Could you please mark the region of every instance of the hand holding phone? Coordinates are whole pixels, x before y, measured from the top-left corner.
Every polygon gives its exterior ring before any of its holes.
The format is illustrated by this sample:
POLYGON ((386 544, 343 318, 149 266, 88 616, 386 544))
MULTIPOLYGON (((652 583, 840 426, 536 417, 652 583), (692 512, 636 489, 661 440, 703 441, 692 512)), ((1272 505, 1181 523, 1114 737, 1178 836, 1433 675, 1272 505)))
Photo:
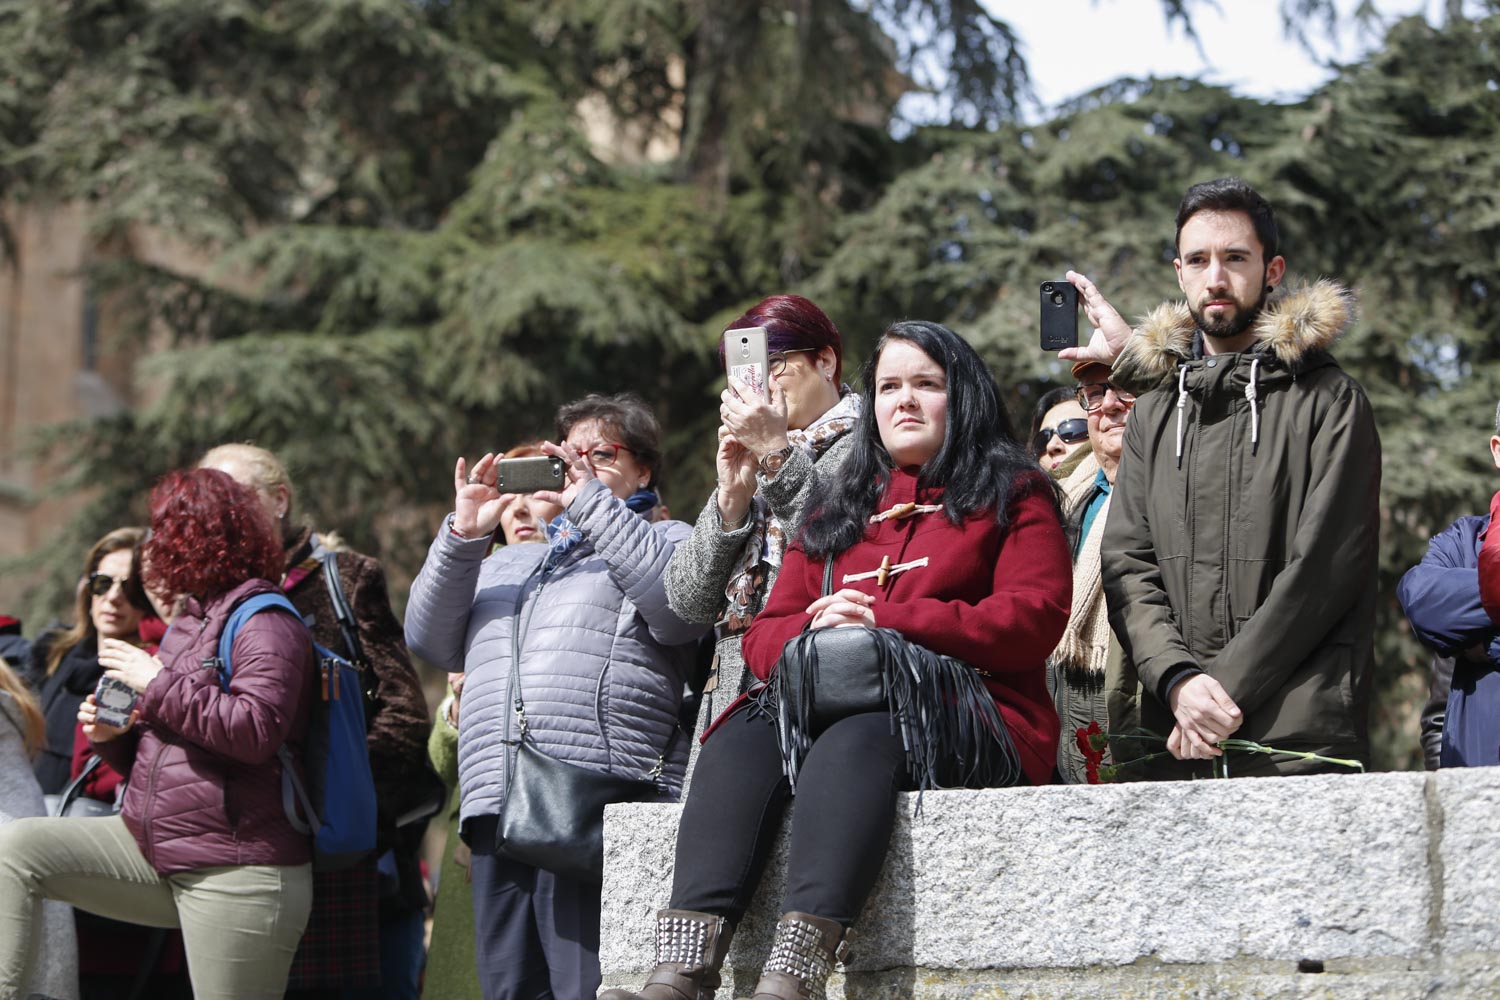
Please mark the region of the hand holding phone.
POLYGON ((565 474, 564 462, 561 458, 543 455, 499 460, 495 465, 497 471, 495 487, 500 493, 530 493, 540 491, 559 491, 564 487, 565 474))

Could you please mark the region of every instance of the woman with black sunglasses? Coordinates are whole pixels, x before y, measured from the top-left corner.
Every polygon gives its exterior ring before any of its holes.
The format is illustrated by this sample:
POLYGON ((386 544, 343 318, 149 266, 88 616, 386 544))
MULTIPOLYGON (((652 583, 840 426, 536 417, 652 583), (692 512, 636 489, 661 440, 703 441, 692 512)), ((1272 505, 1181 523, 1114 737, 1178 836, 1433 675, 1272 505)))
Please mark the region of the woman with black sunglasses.
POLYGON ((95 688, 104 669, 97 659, 100 639, 118 639, 140 646, 143 622, 149 630, 158 623, 140 583, 137 550, 145 534, 140 528, 126 527, 109 532, 90 548, 76 594, 74 625, 45 633, 33 647, 26 679, 38 696, 46 722, 46 740, 33 765, 44 794, 59 793, 69 783, 79 706, 95 688))
POLYGON ((1049 391, 1040 398, 1034 410, 1028 448, 1029 453, 1056 479, 1064 478, 1087 453, 1088 429, 1086 413, 1075 397, 1075 390, 1071 387, 1060 387, 1049 391))

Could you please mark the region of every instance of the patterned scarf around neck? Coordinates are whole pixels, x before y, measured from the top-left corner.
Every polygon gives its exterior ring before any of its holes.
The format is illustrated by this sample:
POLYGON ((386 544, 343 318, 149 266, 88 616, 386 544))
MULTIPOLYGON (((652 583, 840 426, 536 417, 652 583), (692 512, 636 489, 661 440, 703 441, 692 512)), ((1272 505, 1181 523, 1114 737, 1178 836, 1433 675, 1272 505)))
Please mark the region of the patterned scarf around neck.
MULTIPOLYGON (((758 491, 752 499, 750 533, 743 548, 740 560, 731 573, 725 590, 726 606, 720 625, 720 634, 735 634, 748 629, 752 619, 754 602, 766 579, 768 567, 779 567, 788 541, 786 527, 770 511, 769 505, 758 491)), ((846 385, 841 385, 839 401, 806 428, 787 431, 788 441, 809 456, 814 462, 854 426, 862 407, 862 399, 846 385)))

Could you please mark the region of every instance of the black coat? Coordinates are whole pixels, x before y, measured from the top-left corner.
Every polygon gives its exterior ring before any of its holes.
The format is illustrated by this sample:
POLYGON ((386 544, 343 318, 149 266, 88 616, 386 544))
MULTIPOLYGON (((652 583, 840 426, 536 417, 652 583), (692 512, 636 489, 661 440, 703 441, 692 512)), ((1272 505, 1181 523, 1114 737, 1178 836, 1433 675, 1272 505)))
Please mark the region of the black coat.
POLYGON ((50 647, 63 633, 50 631, 33 644, 26 679, 38 697, 46 724, 44 745, 34 761, 34 771, 44 794, 59 793, 69 782, 79 706, 96 687, 103 670, 97 659, 97 639, 88 637, 66 653, 53 676, 46 676, 46 664, 50 647))

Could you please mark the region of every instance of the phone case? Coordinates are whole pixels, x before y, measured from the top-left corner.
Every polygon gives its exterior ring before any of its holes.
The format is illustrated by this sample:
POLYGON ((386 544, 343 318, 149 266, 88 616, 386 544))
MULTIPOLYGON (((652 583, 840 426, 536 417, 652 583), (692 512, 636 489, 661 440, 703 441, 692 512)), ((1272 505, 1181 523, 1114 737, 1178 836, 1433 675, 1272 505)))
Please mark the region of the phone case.
POLYGON ((769 399, 769 364, 765 330, 757 327, 726 330, 724 336, 724 344, 726 367, 729 375, 743 382, 764 399, 769 399))
POLYGON ((127 725, 138 696, 136 691, 128 685, 112 678, 102 677, 95 691, 96 714, 97 721, 118 728, 122 728, 127 725))
POLYGON ((1078 290, 1067 280, 1052 280, 1043 282, 1040 289, 1040 345, 1043 350, 1054 351, 1077 346, 1078 338, 1078 290))
POLYGON ((496 488, 502 493, 526 493, 541 490, 561 490, 564 483, 564 465, 560 458, 549 456, 532 456, 523 458, 503 459, 496 464, 497 474, 496 488))

